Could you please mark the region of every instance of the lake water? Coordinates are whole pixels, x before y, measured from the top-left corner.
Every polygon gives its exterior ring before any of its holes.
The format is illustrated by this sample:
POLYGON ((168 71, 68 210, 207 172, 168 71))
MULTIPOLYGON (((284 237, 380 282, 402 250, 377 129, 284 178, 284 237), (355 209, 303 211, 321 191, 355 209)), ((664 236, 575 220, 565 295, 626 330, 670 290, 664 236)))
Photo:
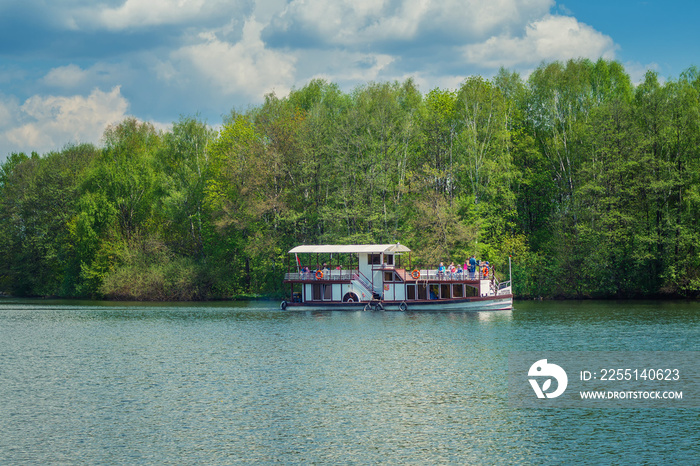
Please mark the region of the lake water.
POLYGON ((700 303, 676 302, 515 302, 515 310, 480 313, 292 312, 277 310, 278 303, 141 304, 4 300, 0 300, 0 464, 163 464, 298 463, 527 464, 606 463, 621 464, 658 463, 696 464, 700 463, 700 409, 538 409, 513 407, 508 400, 507 367, 509 351, 700 351, 700 303))

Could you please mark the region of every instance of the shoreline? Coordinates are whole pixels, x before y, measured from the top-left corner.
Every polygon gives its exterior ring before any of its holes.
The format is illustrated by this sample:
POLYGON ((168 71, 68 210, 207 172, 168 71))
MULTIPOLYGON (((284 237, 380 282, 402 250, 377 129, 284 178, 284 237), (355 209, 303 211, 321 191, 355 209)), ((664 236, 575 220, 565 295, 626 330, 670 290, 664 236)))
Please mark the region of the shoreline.
MULTIPOLYGON (((6 293, 0 292, 0 299, 34 300, 41 301, 92 301, 116 303, 209 303, 232 302, 262 302, 266 301, 275 302, 281 301, 285 297, 277 296, 251 295, 243 295, 227 298, 216 298, 196 300, 130 299, 118 299, 102 297, 71 297, 49 296, 14 296, 6 293)), ((520 297, 514 296, 513 301, 525 302, 538 301, 549 301, 554 302, 577 301, 583 302, 588 301, 682 301, 696 302, 700 301, 700 297, 692 297, 677 295, 660 295, 645 296, 617 297, 618 296, 602 297, 568 297, 564 296, 550 297, 520 297)))

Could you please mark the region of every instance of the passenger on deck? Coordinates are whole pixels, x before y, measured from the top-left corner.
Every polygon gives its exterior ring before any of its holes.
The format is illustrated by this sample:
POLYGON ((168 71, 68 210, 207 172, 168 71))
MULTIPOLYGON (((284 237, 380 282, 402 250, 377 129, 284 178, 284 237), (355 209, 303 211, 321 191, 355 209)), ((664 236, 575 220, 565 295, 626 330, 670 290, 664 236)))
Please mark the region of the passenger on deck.
POLYGON ((441 261, 440 264, 438 268, 438 274, 441 279, 444 276, 445 272, 445 267, 443 263, 441 261))
POLYGON ((449 270, 450 276, 454 276, 455 275, 457 270, 454 263, 455 262, 451 262, 451 263, 448 268, 449 270))
POLYGON ((469 260, 469 277, 470 279, 474 279, 477 268, 477 262, 474 255, 473 254, 469 260))
POLYGON ((489 272, 489 262, 487 261, 483 263, 482 271, 483 277, 484 279, 488 278, 489 272))

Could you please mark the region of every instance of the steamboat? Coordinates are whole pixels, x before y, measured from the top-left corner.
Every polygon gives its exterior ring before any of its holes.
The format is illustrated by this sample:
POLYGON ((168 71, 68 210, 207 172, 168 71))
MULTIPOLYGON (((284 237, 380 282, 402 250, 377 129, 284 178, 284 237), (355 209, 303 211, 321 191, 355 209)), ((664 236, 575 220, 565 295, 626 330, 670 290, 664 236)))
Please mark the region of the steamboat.
POLYGON ((410 249, 400 243, 392 244, 338 245, 300 245, 288 251, 293 257, 284 279, 289 291, 287 297, 281 302, 281 309, 318 310, 471 311, 512 310, 513 300, 510 275, 508 281, 498 282, 492 268, 477 268, 473 272, 461 267, 451 270, 442 266, 432 268, 419 266, 413 267, 411 263, 410 249))

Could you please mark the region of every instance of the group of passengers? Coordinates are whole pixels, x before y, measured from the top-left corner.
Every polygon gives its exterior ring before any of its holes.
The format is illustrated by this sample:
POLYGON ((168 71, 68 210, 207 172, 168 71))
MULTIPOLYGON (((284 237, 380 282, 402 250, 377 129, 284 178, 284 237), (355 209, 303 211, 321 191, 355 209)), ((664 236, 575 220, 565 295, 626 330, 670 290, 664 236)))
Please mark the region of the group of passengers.
POLYGON ((443 262, 440 262, 438 269, 438 277, 454 278, 459 279, 463 277, 467 279, 488 278, 490 269, 490 265, 488 261, 480 261, 475 258, 473 254, 469 259, 464 262, 463 266, 456 265, 452 261, 449 266, 445 267, 443 262))
MULTIPOLYGON (((310 270, 308 266, 303 266, 300 271, 302 278, 306 279, 311 276, 315 276, 317 278, 321 278, 325 276, 328 277, 330 272, 330 269, 328 264, 324 262, 322 267, 316 267, 318 269, 310 270)), ((336 271, 342 271, 342 267, 339 263, 335 268, 336 271)))

